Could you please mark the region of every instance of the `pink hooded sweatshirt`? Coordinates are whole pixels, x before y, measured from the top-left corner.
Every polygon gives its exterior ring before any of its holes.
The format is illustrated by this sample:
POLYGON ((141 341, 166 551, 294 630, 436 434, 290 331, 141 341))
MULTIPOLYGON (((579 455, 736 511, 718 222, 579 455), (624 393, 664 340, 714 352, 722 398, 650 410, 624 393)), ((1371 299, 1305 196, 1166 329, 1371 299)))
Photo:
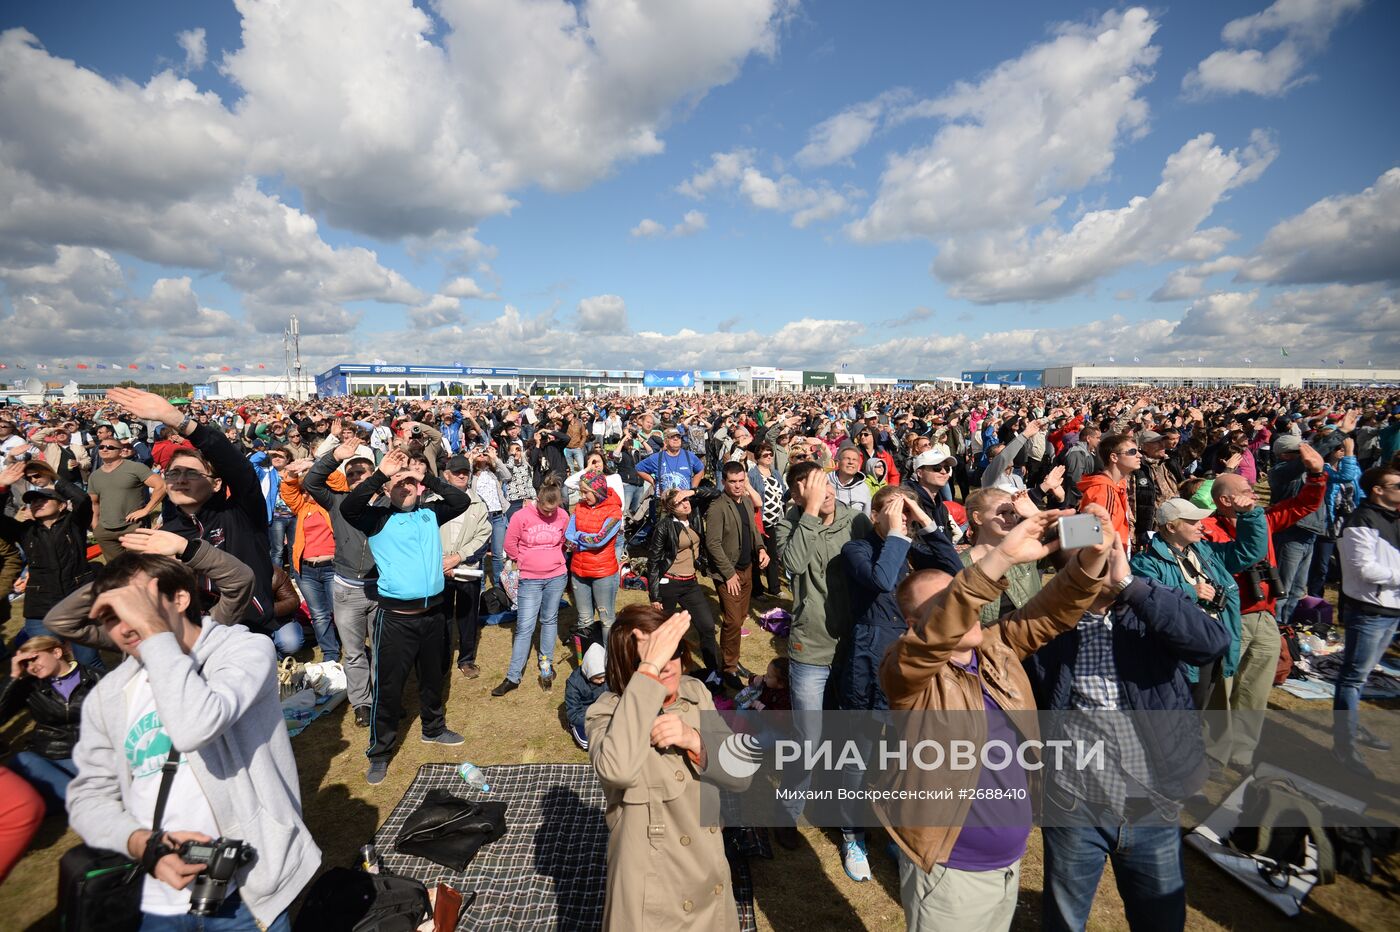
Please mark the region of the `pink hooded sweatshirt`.
POLYGON ((524 505, 510 520, 504 544, 505 554, 518 563, 521 579, 547 579, 566 573, 566 566, 563 546, 570 515, 564 507, 557 508, 549 519, 542 518, 534 503, 530 502, 524 505))

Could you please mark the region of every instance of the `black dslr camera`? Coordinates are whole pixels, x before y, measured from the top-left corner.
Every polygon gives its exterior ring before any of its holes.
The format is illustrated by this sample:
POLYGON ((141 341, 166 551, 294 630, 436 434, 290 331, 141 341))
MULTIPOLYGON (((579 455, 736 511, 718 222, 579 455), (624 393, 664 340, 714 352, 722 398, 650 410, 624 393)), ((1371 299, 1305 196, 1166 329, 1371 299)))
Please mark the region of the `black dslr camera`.
POLYGON ((1281 593, 1282 585, 1278 574, 1277 567, 1273 565, 1265 558, 1249 568, 1242 573, 1244 604, 1251 604, 1261 601, 1264 597, 1263 584, 1267 582, 1272 593, 1277 596, 1281 593))
POLYGON ((190 914, 207 917, 216 914, 222 905, 227 894, 228 883, 238 869, 250 862, 254 856, 254 849, 240 840, 220 837, 214 841, 206 843, 187 841, 180 846, 179 855, 186 863, 207 865, 204 871, 196 875, 190 888, 191 894, 190 914))

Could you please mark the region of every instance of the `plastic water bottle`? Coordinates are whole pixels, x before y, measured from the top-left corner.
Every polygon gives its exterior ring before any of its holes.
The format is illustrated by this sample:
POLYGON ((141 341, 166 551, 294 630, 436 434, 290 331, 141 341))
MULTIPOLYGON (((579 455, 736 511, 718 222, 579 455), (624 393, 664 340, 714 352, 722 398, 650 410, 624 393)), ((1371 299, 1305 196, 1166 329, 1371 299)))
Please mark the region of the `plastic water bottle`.
POLYGON ((482 770, 470 762, 463 762, 458 769, 459 774, 469 786, 483 793, 490 793, 490 787, 482 770))

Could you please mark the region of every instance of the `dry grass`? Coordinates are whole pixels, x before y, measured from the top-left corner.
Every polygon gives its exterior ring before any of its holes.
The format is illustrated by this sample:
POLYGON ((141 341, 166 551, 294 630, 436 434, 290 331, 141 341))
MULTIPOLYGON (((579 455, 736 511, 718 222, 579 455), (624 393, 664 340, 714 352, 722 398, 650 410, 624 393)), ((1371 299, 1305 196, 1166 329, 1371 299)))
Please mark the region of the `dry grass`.
MULTIPOLYGON (((551 693, 540 690, 531 679, 504 699, 489 695, 509 660, 511 630, 490 628, 483 632, 479 654, 483 677, 469 681, 453 673, 448 700, 448 724, 468 739, 463 747, 447 748, 421 743, 417 724, 406 723, 405 740, 384 783, 374 788, 364 783, 366 730, 355 728, 347 707, 317 721, 293 741, 299 763, 305 818, 322 848, 325 866, 354 864, 358 850, 405 792, 419 765, 431 762, 526 763, 587 761, 564 732, 562 712, 563 680, 573 661, 561 664, 559 680, 551 693)), ((870 847, 875 881, 859 886, 845 878, 833 839, 822 830, 807 828, 798 852, 777 851, 776 861, 756 861, 752 867, 761 929, 808 931, 815 929, 902 929, 897 871, 884 853, 883 835, 873 832, 870 847)), ((78 840, 57 817, 46 822, 32 848, 0 890, 0 929, 31 932, 58 928, 54 915, 58 858, 78 840)), ((1343 878, 1334 886, 1317 888, 1291 928, 1341 930, 1400 929, 1395 858, 1370 886, 1343 878)), ((1280 916, 1193 851, 1186 852, 1190 930, 1279 927, 1280 916)), ((1039 831, 1033 832, 1024 867, 1015 930, 1040 928, 1041 854, 1039 831)), ((1090 923, 1092 930, 1127 928, 1110 869, 1105 871, 1090 923)), ((775 651, 770 638, 753 623, 742 645, 744 663, 761 671, 775 651)), ((1276 689, 1273 698, 1281 708, 1300 707, 1300 701, 1276 689)), ((13 745, 25 726, 15 721, 1 736, 13 745)), ((641 602, 644 593, 623 590, 621 603, 641 602)), ((21 625, 17 617, 4 631, 11 638, 21 625)), ((572 622, 571 612, 560 615, 565 631, 572 622)), ((1387 786, 1390 804, 1395 802, 1395 786, 1387 786)), ((417 697, 410 693, 408 707, 414 709, 417 697)), ((1212 787, 1217 799, 1224 789, 1212 787)))

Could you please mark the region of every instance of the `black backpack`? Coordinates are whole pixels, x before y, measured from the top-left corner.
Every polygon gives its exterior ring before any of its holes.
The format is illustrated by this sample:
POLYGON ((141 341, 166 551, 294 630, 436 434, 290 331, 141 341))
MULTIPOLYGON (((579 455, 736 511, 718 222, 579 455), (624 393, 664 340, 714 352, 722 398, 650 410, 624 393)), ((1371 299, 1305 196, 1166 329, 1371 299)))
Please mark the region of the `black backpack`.
POLYGON ((431 913, 428 891, 423 883, 414 879, 386 873, 373 874, 336 866, 319 877, 309 890, 294 926, 294 932, 413 932, 431 913))
POLYGON ((1317 882, 1324 885, 1335 882, 1336 871, 1334 853, 1330 837, 1324 828, 1323 815, 1319 805, 1304 796, 1292 782, 1279 778, 1254 779, 1245 790, 1239 823, 1224 840, 1228 847, 1245 854, 1266 858, 1273 862, 1272 866, 1259 862, 1259 873, 1272 887, 1287 887, 1290 876, 1302 872, 1306 860, 1307 842, 1311 840, 1316 850, 1317 882))

